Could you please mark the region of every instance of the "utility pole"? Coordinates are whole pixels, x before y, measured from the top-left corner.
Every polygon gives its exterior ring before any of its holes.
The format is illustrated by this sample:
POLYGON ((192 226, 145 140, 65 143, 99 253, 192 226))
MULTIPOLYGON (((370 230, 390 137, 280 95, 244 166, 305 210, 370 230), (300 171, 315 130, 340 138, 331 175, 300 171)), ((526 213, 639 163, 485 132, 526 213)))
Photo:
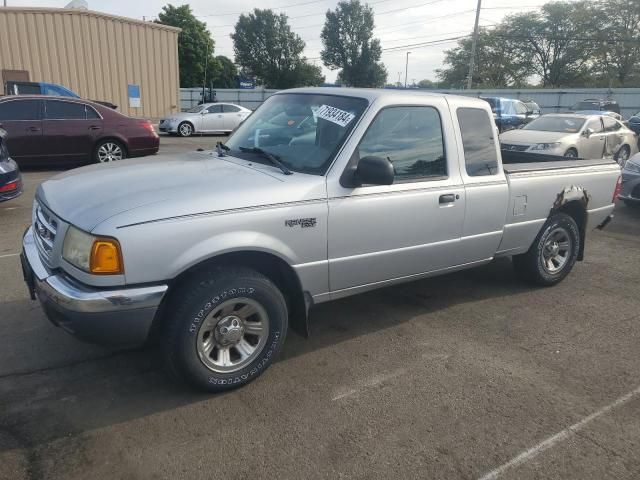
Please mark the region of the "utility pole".
POLYGON ((478 0, 477 5, 475 20, 474 30, 472 44, 471 55, 469 69, 469 73, 467 81, 467 89, 472 89, 473 77, 472 79, 474 68, 475 58, 475 54, 477 46, 478 35, 479 31, 479 21, 481 9, 481 0, 478 0))
POLYGON ((209 46, 207 43, 207 50, 205 62, 204 75, 203 82, 202 99, 202 103, 206 103, 206 92, 205 92, 207 77, 208 60, 209 52, 209 46))
POLYGON ((405 78, 404 87, 407 88, 408 69, 408 62, 409 54, 412 52, 408 51, 406 54, 406 59, 405 74, 405 78))

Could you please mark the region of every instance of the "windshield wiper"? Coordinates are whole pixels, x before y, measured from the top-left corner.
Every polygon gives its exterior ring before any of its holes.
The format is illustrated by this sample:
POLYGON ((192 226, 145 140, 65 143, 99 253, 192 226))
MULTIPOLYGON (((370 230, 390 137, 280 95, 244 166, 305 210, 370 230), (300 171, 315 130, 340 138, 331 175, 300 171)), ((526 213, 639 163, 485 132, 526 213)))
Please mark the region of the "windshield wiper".
POLYGON ((274 165, 278 167, 285 175, 290 175, 294 173, 286 167, 283 163, 279 161, 278 157, 258 147, 244 147, 240 146, 239 150, 243 152, 248 152, 255 153, 261 155, 268 160, 274 165))

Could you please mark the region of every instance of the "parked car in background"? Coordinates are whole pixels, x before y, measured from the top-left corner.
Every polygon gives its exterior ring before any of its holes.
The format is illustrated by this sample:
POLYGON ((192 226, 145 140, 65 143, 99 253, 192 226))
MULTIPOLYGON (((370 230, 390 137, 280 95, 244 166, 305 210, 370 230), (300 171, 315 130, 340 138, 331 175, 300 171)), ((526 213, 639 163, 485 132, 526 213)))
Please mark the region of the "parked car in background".
POLYGON ((554 114, 546 114, 526 125, 522 129, 506 132, 500 135, 502 149, 510 151, 521 151, 574 158, 615 158, 622 166, 630 156, 638 151, 637 136, 620 122, 609 116, 602 115, 554 114))
MULTIPOLYGON (((81 97, 71 90, 61 85, 44 82, 9 81, 5 83, 5 95, 39 95, 56 96, 76 98, 80 99, 81 97)), ((117 109, 117 105, 107 101, 91 100, 94 102, 108 107, 113 109, 117 109)))
POLYGON ((640 207, 640 153, 630 158, 623 167, 622 172, 622 185, 620 194, 618 198, 622 200, 628 206, 640 207))
POLYGON ((13 159, 20 165, 70 163, 77 164, 95 162, 106 162, 120 160, 127 157, 136 157, 158 153, 159 139, 152 124, 148 120, 132 118, 107 107, 86 100, 64 97, 21 96, 0 97, 0 126, 8 132, 8 147, 13 159))
POLYGON ((243 121, 251 114, 251 110, 241 106, 227 103, 206 103, 197 106, 185 112, 172 114, 160 120, 159 131, 171 134, 176 134, 185 137, 198 133, 230 133, 243 121))
POLYGON ((532 120, 539 117, 542 113, 540 106, 534 101, 530 99, 531 100, 522 100, 529 112, 529 116, 530 120, 532 120))
POLYGON ((494 119, 500 133, 518 128, 532 120, 530 109, 520 100, 498 97, 479 97, 490 105, 494 119))
POLYGON ((20 172, 17 164, 10 157, 6 142, 7 144, 7 134, 5 130, 0 129, 0 202, 6 201, 18 197, 22 192, 22 181, 20 172))
POLYGON ((605 115, 613 118, 623 123, 624 123, 624 119, 623 116, 615 112, 611 111, 586 110, 582 110, 580 111, 572 112, 574 113, 582 115, 605 115))
POLYGON ((620 114, 620 109, 619 105, 616 101, 607 99, 585 99, 573 105, 570 109, 571 112, 586 111, 592 110, 601 111, 609 111, 614 112, 620 114))

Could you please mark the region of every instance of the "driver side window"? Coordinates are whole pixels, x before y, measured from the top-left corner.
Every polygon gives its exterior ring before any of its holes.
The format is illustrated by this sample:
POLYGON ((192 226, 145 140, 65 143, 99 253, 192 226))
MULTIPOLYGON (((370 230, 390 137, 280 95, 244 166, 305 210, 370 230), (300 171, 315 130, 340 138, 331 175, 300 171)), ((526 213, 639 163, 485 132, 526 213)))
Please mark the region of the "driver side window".
POLYGON ((400 181, 416 181, 447 177, 447 168, 440 116, 434 107, 412 106, 410 107, 388 107, 379 112, 363 138, 358 148, 359 158, 370 156, 376 156, 388 159, 393 165, 396 182, 400 181))

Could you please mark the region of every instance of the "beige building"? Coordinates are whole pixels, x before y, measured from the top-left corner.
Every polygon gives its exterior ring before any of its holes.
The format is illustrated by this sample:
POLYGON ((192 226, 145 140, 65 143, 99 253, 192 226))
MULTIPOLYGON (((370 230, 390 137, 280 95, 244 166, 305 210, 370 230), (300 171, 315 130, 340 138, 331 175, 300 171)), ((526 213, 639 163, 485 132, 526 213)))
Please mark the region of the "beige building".
POLYGON ((177 39, 180 29, 86 10, 70 9, 0 7, 0 72, 3 87, 7 80, 23 80, 61 84, 85 98, 112 102, 118 106, 118 110, 129 115, 148 118, 157 118, 169 112, 179 111, 179 76, 177 39))

